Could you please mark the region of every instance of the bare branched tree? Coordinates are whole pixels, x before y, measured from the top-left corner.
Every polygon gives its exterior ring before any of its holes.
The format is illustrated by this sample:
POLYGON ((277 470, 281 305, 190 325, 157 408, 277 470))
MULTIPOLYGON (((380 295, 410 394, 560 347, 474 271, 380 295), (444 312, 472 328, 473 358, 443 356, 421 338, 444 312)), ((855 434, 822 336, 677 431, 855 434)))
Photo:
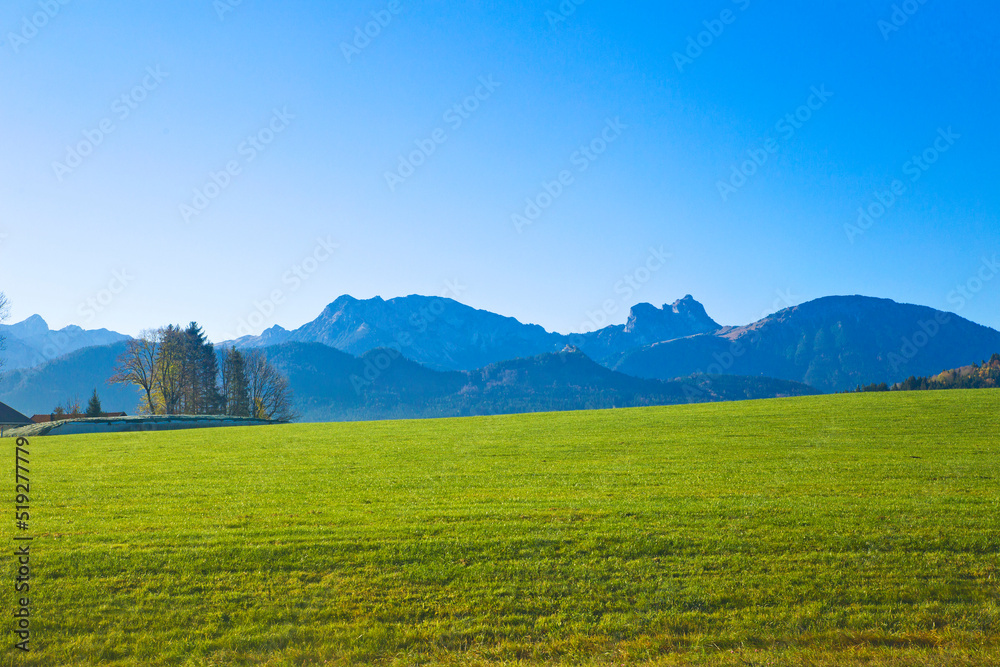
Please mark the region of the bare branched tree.
POLYGON ((243 353, 248 390, 251 416, 260 419, 290 421, 296 417, 292 407, 292 395, 287 379, 271 364, 262 350, 254 349, 243 353))
POLYGON ((144 330, 138 338, 128 340, 126 344, 126 351, 118 360, 118 364, 115 375, 110 379, 109 383, 129 384, 137 387, 141 390, 145 404, 142 408, 150 414, 155 414, 156 408, 154 396, 156 385, 156 367, 157 353, 160 336, 159 332, 155 330, 144 330))

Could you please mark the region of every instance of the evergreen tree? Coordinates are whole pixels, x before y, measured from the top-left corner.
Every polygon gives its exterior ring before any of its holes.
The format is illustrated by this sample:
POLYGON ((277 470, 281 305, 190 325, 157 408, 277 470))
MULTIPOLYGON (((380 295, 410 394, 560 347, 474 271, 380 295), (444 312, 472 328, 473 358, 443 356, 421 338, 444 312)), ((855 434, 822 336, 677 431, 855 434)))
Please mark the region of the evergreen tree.
POLYGON ((103 416, 103 409, 96 388, 95 388, 88 404, 85 416, 89 418, 98 418, 103 416))
POLYGON ((203 389, 202 396, 202 410, 201 414, 214 415, 222 413, 224 400, 218 384, 219 368, 214 344, 206 341, 202 346, 198 360, 199 372, 203 389))
POLYGON ((140 338, 129 342, 126 354, 121 356, 112 382, 136 385, 143 390, 145 406, 149 414, 167 414, 214 415, 224 411, 224 401, 218 386, 219 365, 213 344, 208 340, 202 328, 192 321, 186 329, 173 325, 153 331, 144 332, 140 338))
POLYGON ((223 355, 222 373, 223 397, 225 404, 225 415, 234 416, 246 417, 250 416, 250 397, 246 366, 243 354, 238 349, 226 349, 223 355))
POLYGON ((184 332, 184 358, 182 372, 183 397, 182 410, 187 414, 202 415, 217 414, 221 409, 222 400, 217 383, 219 371, 214 346, 207 338, 202 328, 196 322, 192 322, 184 332))

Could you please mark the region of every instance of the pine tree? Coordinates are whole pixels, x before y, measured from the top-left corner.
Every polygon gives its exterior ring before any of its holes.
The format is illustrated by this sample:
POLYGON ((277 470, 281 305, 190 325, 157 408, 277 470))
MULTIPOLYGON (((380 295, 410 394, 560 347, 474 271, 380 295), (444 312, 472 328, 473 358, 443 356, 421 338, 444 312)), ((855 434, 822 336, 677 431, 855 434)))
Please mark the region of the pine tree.
POLYGON ((249 386, 245 361, 241 352, 236 349, 227 349, 223 355, 222 375, 223 397, 225 404, 225 415, 245 417, 250 416, 250 405, 249 386))
POLYGON ((206 341, 201 327, 195 322, 191 322, 183 334, 183 358, 181 370, 181 391, 182 395, 180 409, 183 414, 202 414, 204 398, 204 390, 203 383, 200 373, 200 359, 202 347, 206 341))
POLYGON ((207 341, 202 345, 198 361, 199 373, 202 389, 202 397, 201 414, 215 415, 222 413, 224 400, 218 385, 219 367, 214 345, 207 341))
POLYGON ((184 332, 184 359, 181 373, 183 390, 182 409, 186 414, 201 415, 216 414, 221 411, 223 401, 217 383, 219 371, 214 345, 208 340, 201 326, 192 321, 184 332))
POLYGON ((89 418, 98 418, 103 416, 103 409, 96 388, 95 388, 88 404, 85 416, 89 418))

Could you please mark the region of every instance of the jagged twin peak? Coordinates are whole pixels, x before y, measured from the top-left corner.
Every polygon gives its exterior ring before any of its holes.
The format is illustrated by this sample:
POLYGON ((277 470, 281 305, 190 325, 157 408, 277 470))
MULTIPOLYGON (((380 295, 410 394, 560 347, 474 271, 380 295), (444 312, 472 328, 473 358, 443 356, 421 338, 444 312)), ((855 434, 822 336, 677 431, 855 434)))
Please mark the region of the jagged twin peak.
POLYGON ((647 303, 639 304, 632 308, 624 329, 625 333, 643 337, 651 340, 664 341, 704 333, 710 333, 718 330, 722 327, 708 315, 703 305, 689 295, 684 298, 658 309, 647 303))
POLYGON ((230 342, 238 348, 288 343, 320 343, 356 356, 381 347, 397 347, 407 358, 436 370, 473 370, 500 361, 558 352, 571 342, 597 361, 614 358, 634 347, 720 329, 701 305, 689 296, 661 309, 645 304, 633 308, 628 327, 616 325, 591 334, 572 337, 549 332, 537 325, 521 323, 516 319, 473 308, 450 299, 414 295, 386 300, 379 298, 360 300, 344 295, 328 305, 317 319, 291 332, 275 327, 258 336, 249 336, 230 342))

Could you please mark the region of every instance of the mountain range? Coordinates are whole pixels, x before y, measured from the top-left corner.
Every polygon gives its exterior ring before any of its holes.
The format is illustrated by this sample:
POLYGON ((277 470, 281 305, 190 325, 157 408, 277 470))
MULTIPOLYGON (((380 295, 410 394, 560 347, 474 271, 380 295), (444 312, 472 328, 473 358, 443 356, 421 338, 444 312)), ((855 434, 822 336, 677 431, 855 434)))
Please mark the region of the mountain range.
POLYGON ((615 370, 638 377, 667 378, 701 372, 756 376, 761 375, 805 383, 824 391, 843 391, 873 382, 898 382, 910 376, 935 375, 943 370, 986 360, 1000 350, 1000 332, 954 315, 922 306, 899 304, 890 300, 855 296, 824 298, 788 308, 748 326, 723 328, 715 332, 657 343, 627 352, 612 366, 615 370))
POLYGON ((127 336, 104 329, 96 330, 85 330, 77 326, 69 326, 59 330, 51 330, 45 320, 39 315, 34 315, 23 321, 12 325, 0 325, 0 336, 5 337, 5 348, 3 352, 3 370, 12 370, 36 367, 44 363, 84 348, 108 345, 128 339, 127 336))
POLYGON ((601 364, 610 365, 628 351, 658 342, 719 330, 721 326, 708 316, 703 306, 689 295, 673 304, 657 308, 649 304, 640 304, 632 308, 626 325, 609 326, 588 334, 568 335, 548 332, 540 326, 521 323, 516 319, 472 308, 450 299, 413 295, 386 301, 380 298, 361 300, 344 295, 328 306, 316 319, 293 331, 274 326, 258 336, 250 336, 223 343, 238 348, 266 347, 291 342, 324 344, 349 354, 360 355, 377 348, 394 348, 411 360, 435 370, 472 370, 502 361, 560 351, 568 345, 576 347, 601 364))
POLYGON ((93 390, 98 389, 105 412, 125 411, 133 415, 138 404, 138 395, 134 389, 120 385, 110 385, 107 381, 114 373, 118 357, 125 352, 126 345, 123 341, 110 345, 89 347, 75 351, 32 368, 21 368, 5 372, 0 378, 0 400, 27 415, 51 413, 56 406, 65 406, 67 402, 75 399, 81 406, 85 406, 93 390))
MULTIPOLYGON (((928 376, 990 358, 1000 347, 1000 332, 931 308, 860 296, 825 297, 786 309, 745 326, 720 326, 691 295, 663 307, 642 303, 632 308, 626 323, 584 334, 564 335, 448 299, 415 295, 387 300, 339 297, 314 320, 293 331, 274 326, 260 335, 220 343, 218 347, 263 348, 289 376, 299 413, 312 420, 462 415, 497 412, 661 404, 692 400, 717 400, 845 390, 876 382, 896 383, 912 375, 928 376)), ((55 333, 38 317, 0 329, 7 337, 7 372, 0 382, 0 399, 26 411, 46 412, 71 397, 86 398, 95 386, 112 401, 106 407, 127 410, 136 403, 130 389, 105 385, 126 337, 106 330, 88 332, 73 326, 55 333), (53 350, 70 352, 51 360, 53 350)))
POLYGON ((667 380, 699 373, 762 376, 808 384, 822 391, 841 391, 872 382, 896 382, 912 375, 934 375, 942 370, 987 359, 1000 349, 1000 332, 954 315, 929 308, 862 296, 830 296, 788 308, 744 327, 720 326, 699 303, 689 295, 670 305, 639 304, 631 309, 627 323, 584 334, 564 335, 442 298, 412 296, 385 301, 378 298, 361 301, 345 295, 328 306, 317 319, 291 332, 275 326, 260 335, 223 343, 240 348, 273 346, 291 342, 320 343, 357 356, 381 347, 392 347, 410 360, 438 371, 471 371, 497 362, 555 352, 571 345, 605 367, 636 377, 667 380))

